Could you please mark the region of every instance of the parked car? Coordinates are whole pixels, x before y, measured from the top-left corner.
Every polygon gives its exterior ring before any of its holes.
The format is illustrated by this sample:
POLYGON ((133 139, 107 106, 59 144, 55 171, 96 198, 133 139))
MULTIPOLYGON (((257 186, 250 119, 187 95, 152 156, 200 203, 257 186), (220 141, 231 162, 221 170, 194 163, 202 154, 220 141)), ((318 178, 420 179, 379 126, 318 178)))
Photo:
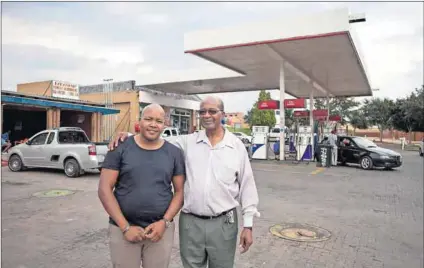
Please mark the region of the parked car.
POLYGON ((424 137, 419 145, 420 149, 419 147, 419 154, 420 156, 424 156, 424 137))
POLYGON ((392 150, 387 149, 379 147, 373 142, 367 139, 362 137, 348 136, 339 136, 338 141, 339 141, 338 154, 338 161, 342 164, 351 163, 355 164, 359 164, 363 169, 369 170, 375 167, 382 167, 386 169, 396 168, 402 166, 402 156, 398 153, 392 150))
POLYGON ((179 130, 177 128, 171 127, 166 127, 163 131, 161 135, 162 137, 163 138, 171 143, 175 143, 177 139, 178 136, 180 136, 179 130))
POLYGON ((61 127, 42 131, 34 135, 26 142, 15 146, 10 149, 8 155, 8 166, 11 171, 16 172, 29 168, 48 168, 64 170, 65 175, 69 177, 77 177, 81 175, 86 171, 92 169, 100 169, 102 163, 108 151, 107 143, 99 143, 91 142, 84 131, 80 128, 76 127, 61 127))
POLYGON ((242 132, 233 132, 234 135, 238 138, 245 144, 251 143, 252 141, 252 136, 250 136, 242 132))
POLYGON ((268 134, 268 137, 269 141, 277 141, 280 137, 280 129, 279 127, 275 127, 273 128, 272 128, 268 134))

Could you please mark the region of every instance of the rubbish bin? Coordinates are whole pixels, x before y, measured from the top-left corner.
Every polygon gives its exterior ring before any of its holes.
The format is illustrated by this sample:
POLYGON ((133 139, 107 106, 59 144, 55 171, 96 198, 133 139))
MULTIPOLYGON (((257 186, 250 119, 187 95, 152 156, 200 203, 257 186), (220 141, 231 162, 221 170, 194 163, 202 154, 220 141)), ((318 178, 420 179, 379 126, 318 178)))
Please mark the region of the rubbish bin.
POLYGON ((318 144, 318 159, 320 166, 325 167, 331 167, 332 161, 332 146, 327 144, 318 144))

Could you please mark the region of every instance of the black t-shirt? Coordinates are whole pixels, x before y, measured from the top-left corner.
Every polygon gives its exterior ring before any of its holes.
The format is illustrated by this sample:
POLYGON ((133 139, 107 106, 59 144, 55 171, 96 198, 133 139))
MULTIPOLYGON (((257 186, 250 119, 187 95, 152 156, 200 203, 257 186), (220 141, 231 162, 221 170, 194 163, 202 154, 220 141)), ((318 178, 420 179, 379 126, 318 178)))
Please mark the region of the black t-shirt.
MULTIPOLYGON (((172 186, 172 176, 185 174, 185 165, 183 153, 179 148, 169 142, 165 141, 162 147, 156 150, 146 150, 137 145, 132 135, 114 150, 107 153, 102 168, 110 169, 119 171, 119 176, 114 191, 114 195, 118 202, 124 216, 131 225, 136 225, 145 228, 150 224, 163 218, 163 216, 168 208, 173 197, 172 186)), ((109 217, 109 222, 116 225, 116 223, 109 217)))

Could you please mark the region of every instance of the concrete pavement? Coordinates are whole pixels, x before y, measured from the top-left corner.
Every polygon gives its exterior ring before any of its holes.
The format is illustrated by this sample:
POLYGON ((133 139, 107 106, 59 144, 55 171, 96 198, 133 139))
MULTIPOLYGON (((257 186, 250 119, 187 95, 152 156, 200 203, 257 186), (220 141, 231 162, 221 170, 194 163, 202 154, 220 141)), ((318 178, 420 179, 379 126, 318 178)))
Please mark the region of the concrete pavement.
MULTIPOLYGON (((423 173, 424 159, 418 157, 416 152, 402 152, 406 164, 397 171, 364 171, 354 167, 339 167, 327 169, 317 169, 314 164, 282 165, 270 162, 253 162, 260 199, 261 218, 255 220, 254 244, 248 253, 236 256, 236 267, 245 268, 272 267, 406 267, 411 268, 423 266, 423 173), (329 240, 322 242, 295 242, 272 236, 268 230, 272 225, 285 222, 296 222, 315 225, 329 230, 332 234, 329 240)), ((5 166, 2 170, 2 266, 15 268, 34 267, 110 267, 107 234, 107 217, 97 197, 98 174, 89 174, 77 179, 66 178, 60 171, 29 171, 11 174, 5 166), (32 197, 33 193, 50 189, 61 189, 76 190, 72 195, 54 198, 32 197)), ((171 268, 181 267, 178 248, 178 233, 175 242, 171 268)))

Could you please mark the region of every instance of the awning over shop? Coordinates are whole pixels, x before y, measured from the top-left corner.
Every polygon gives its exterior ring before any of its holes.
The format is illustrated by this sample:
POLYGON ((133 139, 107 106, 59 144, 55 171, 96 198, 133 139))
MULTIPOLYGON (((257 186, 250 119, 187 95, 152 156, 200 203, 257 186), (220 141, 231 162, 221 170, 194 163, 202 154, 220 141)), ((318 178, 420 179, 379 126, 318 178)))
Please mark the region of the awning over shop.
POLYGON ((8 92, 2 91, 1 96, 1 100, 2 104, 9 104, 29 106, 50 108, 51 107, 63 109, 75 110, 87 112, 98 112, 104 115, 117 114, 121 111, 118 109, 114 109, 105 107, 100 104, 91 103, 89 104, 85 102, 79 101, 74 101, 62 100, 57 98, 53 98, 41 96, 30 95, 12 92, 8 92))

